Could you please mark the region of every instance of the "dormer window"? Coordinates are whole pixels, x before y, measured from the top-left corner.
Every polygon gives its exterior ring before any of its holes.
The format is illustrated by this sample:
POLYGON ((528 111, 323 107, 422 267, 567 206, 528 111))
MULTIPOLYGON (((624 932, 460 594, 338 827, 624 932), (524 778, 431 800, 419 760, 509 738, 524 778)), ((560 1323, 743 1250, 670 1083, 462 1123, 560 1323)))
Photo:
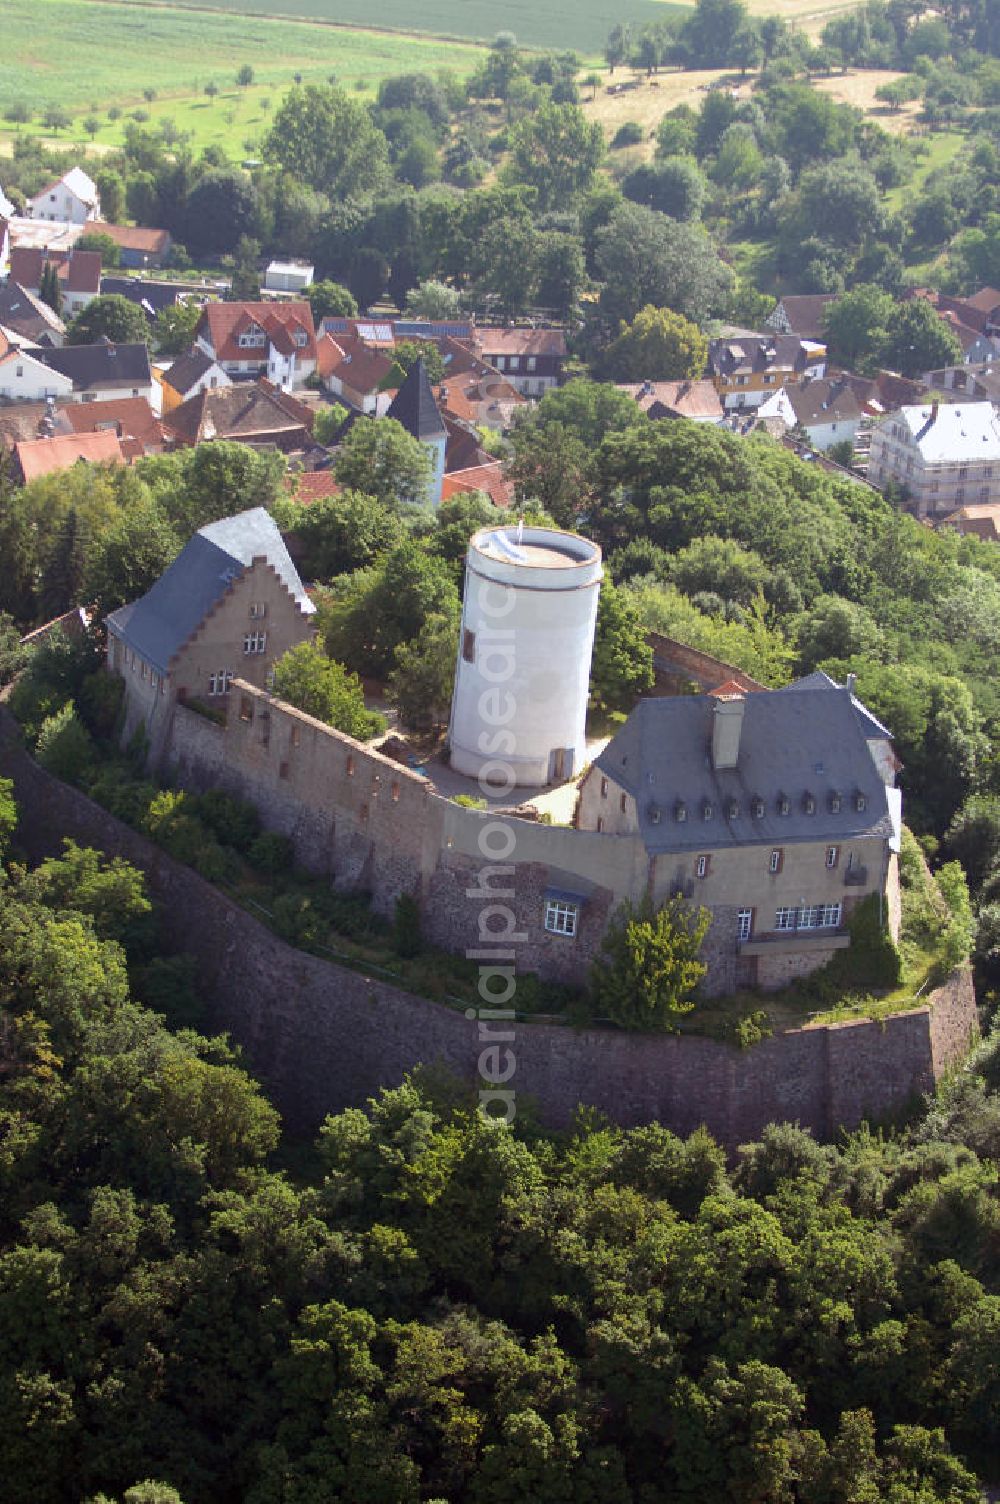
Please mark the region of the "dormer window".
POLYGON ((727 816, 730 820, 738 818, 740 814, 740 806, 737 800, 731 798, 727 805, 727 816))
POLYGON ((679 823, 684 823, 687 818, 687 808, 683 801, 678 800, 674 808, 674 814, 675 820, 679 823))
POLYGON ((714 814, 712 803, 706 799, 702 806, 702 816, 703 820, 707 821, 712 819, 714 814))
POLYGON ((808 791, 803 796, 803 810, 806 815, 810 816, 814 815, 816 807, 815 797, 808 791))
POLYGON ((855 796, 855 805, 856 811, 860 813, 865 811, 867 806, 867 799, 865 794, 859 791, 855 796))
POLYGON ((308 342, 308 334, 304 331, 297 331, 294 336, 294 343, 300 348, 305 346, 308 342))
POLYGON ((779 794, 777 801, 777 808, 779 816, 788 816, 790 812, 790 802, 789 797, 783 794, 779 794))
POLYGON ((765 811, 765 805, 763 800, 759 797, 754 797, 751 807, 752 811, 752 815, 754 819, 760 819, 764 817, 765 811))
POLYGON ((840 813, 841 809, 841 794, 836 791, 832 791, 829 797, 829 809, 831 813, 836 814, 840 813))

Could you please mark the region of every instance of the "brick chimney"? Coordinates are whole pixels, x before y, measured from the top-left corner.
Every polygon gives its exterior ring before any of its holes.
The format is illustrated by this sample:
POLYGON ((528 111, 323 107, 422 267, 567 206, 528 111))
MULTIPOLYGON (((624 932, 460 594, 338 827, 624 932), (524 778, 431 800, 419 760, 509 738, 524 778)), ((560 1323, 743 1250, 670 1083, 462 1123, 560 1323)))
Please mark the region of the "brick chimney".
POLYGON ((742 727, 745 708, 745 697, 741 694, 715 698, 713 705, 712 742, 712 764, 715 770, 734 769, 738 763, 742 727))

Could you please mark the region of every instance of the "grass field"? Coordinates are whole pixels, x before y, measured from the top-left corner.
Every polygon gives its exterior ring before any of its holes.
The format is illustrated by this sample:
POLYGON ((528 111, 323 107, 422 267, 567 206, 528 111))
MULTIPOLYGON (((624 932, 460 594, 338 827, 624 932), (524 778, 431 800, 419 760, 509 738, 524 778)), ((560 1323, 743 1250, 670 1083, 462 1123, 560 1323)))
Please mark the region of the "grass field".
POLYGON ((465 74, 475 67, 481 48, 472 44, 369 30, 349 30, 302 21, 276 20, 93 0, 0 0, 0 109, 22 99, 38 112, 53 104, 73 111, 104 113, 110 105, 143 106, 143 88, 155 87, 160 100, 202 97, 205 111, 220 117, 237 107, 232 100, 204 100, 205 83, 231 88, 240 65, 250 63, 259 83, 257 102, 270 90, 285 90, 297 71, 306 79, 326 79, 332 72, 349 89, 360 80, 374 87, 381 77, 404 71, 449 68, 465 74))
MULTIPOLYGON (((417 6, 410 0, 382 0, 377 8, 367 0, 205 0, 206 7, 238 14, 242 18, 261 15, 295 16, 350 26, 377 26, 405 32, 419 32, 489 41, 500 31, 512 31, 522 45, 535 48, 572 49, 583 54, 600 54, 612 23, 629 22, 636 28, 681 7, 666 0, 616 0, 613 8, 599 0, 506 0, 501 8, 489 0, 424 0, 417 6)), ((807 0, 775 0, 775 4, 804 4, 807 0)))

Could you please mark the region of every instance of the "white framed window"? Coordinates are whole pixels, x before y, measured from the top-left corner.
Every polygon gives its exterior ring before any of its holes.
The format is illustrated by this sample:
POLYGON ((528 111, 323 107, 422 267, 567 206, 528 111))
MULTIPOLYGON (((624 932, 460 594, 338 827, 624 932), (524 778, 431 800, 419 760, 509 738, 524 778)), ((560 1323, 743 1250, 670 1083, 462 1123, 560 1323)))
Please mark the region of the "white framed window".
POLYGON ((737 920, 737 938, 739 942, 745 942, 751 939, 753 919, 753 910, 749 908, 739 909, 737 920))
POLYGON ((842 906, 840 902, 820 906, 819 919, 819 926, 835 928, 840 926, 842 913, 842 906))
POLYGON ((530 373, 535 371, 537 362, 535 356, 529 356, 527 359, 527 369, 530 373))
POLYGON ((780 816, 787 816, 790 812, 790 800, 785 796, 781 796, 778 801, 778 812, 780 816))
POLYGON ((706 878, 710 870, 710 856, 706 854, 702 854, 697 857, 696 862, 696 876, 700 879, 706 878))
POLYGON ((551 933, 574 937, 577 931, 579 912, 579 905, 561 900, 546 899, 544 923, 545 930, 551 933))
POLYGON ((798 924, 798 929, 813 929, 819 925, 823 906, 810 905, 802 907, 799 911, 798 924))
POLYGON ((833 869, 837 867, 839 858, 839 847, 835 845, 826 848, 825 864, 828 869, 833 869))
POLYGON ((308 341, 308 334, 304 331, 297 331, 294 336, 294 342, 298 348, 304 347, 308 341))
POLYGON ((797 910, 793 907, 782 906, 776 910, 774 927, 776 931, 790 931, 796 929, 797 910))
POLYGON ((804 798, 803 805, 804 813, 810 816, 814 814, 816 806, 815 799, 812 795, 807 794, 804 798))
POLYGON ((769 873, 776 874, 781 871, 783 863, 783 851, 779 848, 771 850, 769 857, 769 873))
POLYGON ((250 619, 261 619, 265 617, 267 613, 267 608, 266 603, 258 602, 254 602, 249 605, 249 615, 250 619))
POLYGON ((252 631, 245 634, 243 645, 243 655, 262 654, 266 651, 267 635, 266 631, 252 631))
POLYGON ((520 357, 516 356, 510 356, 510 371, 518 371, 520 364, 520 357))
POLYGON ((713 807, 710 801, 704 801, 702 809, 702 815, 704 820, 707 821, 711 820, 713 816, 713 807))
POLYGON ((858 812, 862 812, 866 811, 867 801, 865 794, 859 792, 855 798, 855 807, 858 812))
POLYGON ((233 674, 231 670, 219 670, 209 675, 209 696, 216 696, 228 693, 233 674))

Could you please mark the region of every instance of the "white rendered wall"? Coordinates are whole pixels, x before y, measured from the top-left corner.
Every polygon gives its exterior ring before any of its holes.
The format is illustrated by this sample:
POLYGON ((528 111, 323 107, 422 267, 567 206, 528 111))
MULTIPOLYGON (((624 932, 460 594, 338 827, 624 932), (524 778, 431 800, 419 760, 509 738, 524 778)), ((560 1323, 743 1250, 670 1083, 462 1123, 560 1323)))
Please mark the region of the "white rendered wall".
POLYGON ((566 550, 573 556, 570 564, 551 567, 490 556, 482 546, 497 530, 515 543, 518 528, 483 529, 471 540, 467 557, 465 598, 450 729, 451 764, 457 771, 502 787, 503 767, 511 768, 516 786, 542 787, 558 776, 554 753, 564 751, 562 778, 572 777, 585 762, 585 724, 595 623, 602 571, 600 550, 593 543, 574 535, 541 528, 524 528, 523 545, 566 550), (463 656, 468 632, 475 634, 473 663, 463 656))

